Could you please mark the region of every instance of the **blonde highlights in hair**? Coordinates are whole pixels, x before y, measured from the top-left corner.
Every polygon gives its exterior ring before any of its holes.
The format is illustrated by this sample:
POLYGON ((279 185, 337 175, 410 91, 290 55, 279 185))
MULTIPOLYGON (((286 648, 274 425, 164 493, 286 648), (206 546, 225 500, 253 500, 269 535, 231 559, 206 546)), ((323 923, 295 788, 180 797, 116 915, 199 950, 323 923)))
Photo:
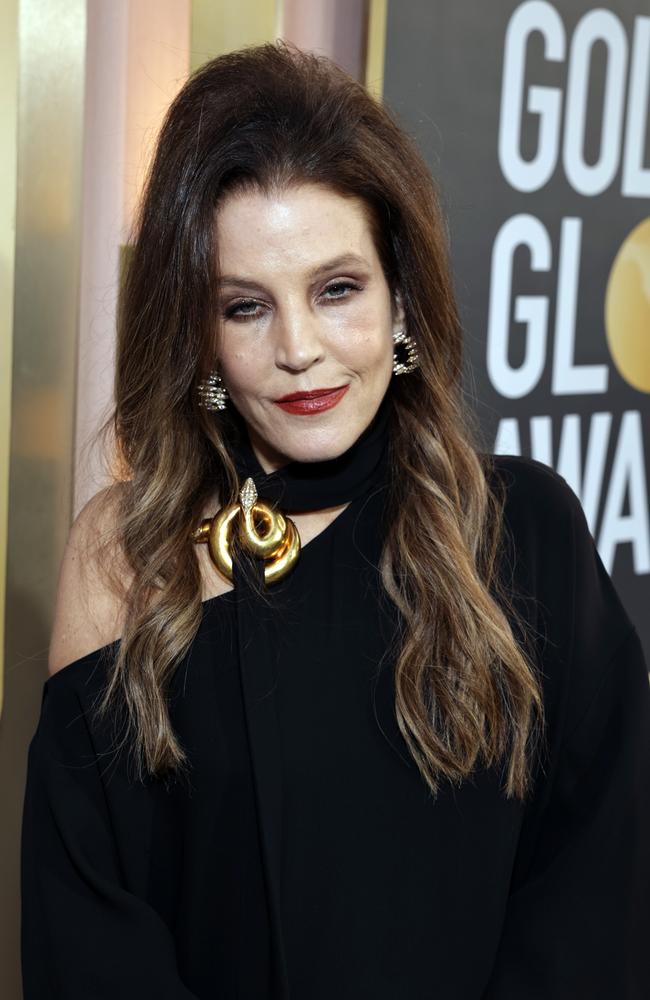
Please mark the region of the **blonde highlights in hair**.
POLYGON ((122 294, 119 320, 114 429, 126 474, 117 498, 116 540, 129 568, 125 627, 98 712, 122 706, 123 740, 132 743, 139 776, 182 773, 188 762, 171 724, 166 697, 172 675, 191 646, 202 619, 201 573, 190 534, 214 491, 224 504, 236 500, 238 484, 231 453, 237 422, 205 412, 197 404, 196 386, 212 367, 215 349, 216 207, 227 193, 252 184, 263 191, 308 181, 364 200, 388 285, 401 294, 408 332, 416 339, 420 368, 391 382, 390 458, 392 471, 387 508, 390 521, 379 568, 386 596, 397 606, 403 623, 395 649, 395 706, 399 727, 425 782, 435 796, 442 779, 460 784, 480 765, 504 764, 506 796, 523 798, 530 786, 532 758, 543 732, 544 710, 532 652, 513 634, 514 606, 504 580, 503 496, 489 456, 479 451, 479 434, 461 394, 462 332, 452 291, 445 226, 435 184, 413 140, 388 110, 331 61, 278 41, 218 57, 193 75, 172 104, 162 129, 142 204, 122 294))

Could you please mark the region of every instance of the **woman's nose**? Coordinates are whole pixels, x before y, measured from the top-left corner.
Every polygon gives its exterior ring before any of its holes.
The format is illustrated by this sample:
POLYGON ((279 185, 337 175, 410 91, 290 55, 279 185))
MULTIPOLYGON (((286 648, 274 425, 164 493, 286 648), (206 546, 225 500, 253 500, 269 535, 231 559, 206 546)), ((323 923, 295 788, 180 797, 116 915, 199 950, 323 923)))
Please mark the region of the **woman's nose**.
POLYGON ((291 316, 277 316, 275 326, 275 356, 277 367, 298 371, 307 369, 321 358, 324 352, 323 346, 315 317, 307 310, 297 311, 293 310, 291 316))

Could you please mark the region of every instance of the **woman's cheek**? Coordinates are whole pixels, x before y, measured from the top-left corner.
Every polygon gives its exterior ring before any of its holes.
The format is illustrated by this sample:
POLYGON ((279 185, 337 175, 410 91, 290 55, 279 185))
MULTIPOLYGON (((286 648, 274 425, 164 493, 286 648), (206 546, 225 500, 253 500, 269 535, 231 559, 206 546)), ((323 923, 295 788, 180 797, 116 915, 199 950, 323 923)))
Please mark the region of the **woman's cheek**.
POLYGON ((371 349, 382 342, 384 335, 383 329, 378 318, 374 321, 366 315, 357 316, 349 315, 334 326, 330 331, 330 343, 340 350, 356 352, 371 349))
POLYGON ((243 389, 256 383, 258 364, 254 363, 260 361, 260 350, 246 350, 242 347, 238 349, 224 352, 225 356, 222 360, 221 367, 225 380, 243 389))

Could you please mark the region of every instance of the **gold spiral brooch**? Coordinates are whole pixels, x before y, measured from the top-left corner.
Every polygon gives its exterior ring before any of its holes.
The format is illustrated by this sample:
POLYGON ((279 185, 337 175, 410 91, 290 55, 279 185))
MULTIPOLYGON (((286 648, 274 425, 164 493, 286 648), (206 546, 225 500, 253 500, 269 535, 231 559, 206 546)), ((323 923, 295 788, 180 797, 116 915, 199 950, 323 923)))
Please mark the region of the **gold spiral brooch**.
POLYGON ((237 518, 239 525, 239 538, 243 546, 253 554, 265 560, 264 578, 267 585, 282 578, 294 564, 300 552, 300 537, 294 522, 279 511, 275 511, 259 500, 253 479, 248 477, 239 492, 239 502, 222 507, 214 517, 203 520, 199 528, 191 534, 192 540, 198 543, 207 543, 212 560, 222 574, 232 581, 233 577, 233 566, 231 550, 231 534, 237 518), (256 519, 261 522, 262 534, 259 533, 256 519))

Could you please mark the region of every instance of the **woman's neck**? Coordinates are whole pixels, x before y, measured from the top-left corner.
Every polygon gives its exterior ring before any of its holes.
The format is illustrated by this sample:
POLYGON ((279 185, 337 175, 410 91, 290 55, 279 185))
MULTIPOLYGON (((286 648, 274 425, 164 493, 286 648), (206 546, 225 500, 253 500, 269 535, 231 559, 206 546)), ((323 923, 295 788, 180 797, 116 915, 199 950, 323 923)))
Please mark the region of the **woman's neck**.
POLYGON ((260 499, 277 505, 284 511, 292 515, 313 513, 340 510, 350 501, 366 493, 387 471, 387 464, 391 400, 384 397, 371 423, 347 450, 335 458, 313 462, 291 461, 270 473, 263 466, 246 429, 233 449, 233 457, 242 483, 248 476, 253 479, 260 499))

